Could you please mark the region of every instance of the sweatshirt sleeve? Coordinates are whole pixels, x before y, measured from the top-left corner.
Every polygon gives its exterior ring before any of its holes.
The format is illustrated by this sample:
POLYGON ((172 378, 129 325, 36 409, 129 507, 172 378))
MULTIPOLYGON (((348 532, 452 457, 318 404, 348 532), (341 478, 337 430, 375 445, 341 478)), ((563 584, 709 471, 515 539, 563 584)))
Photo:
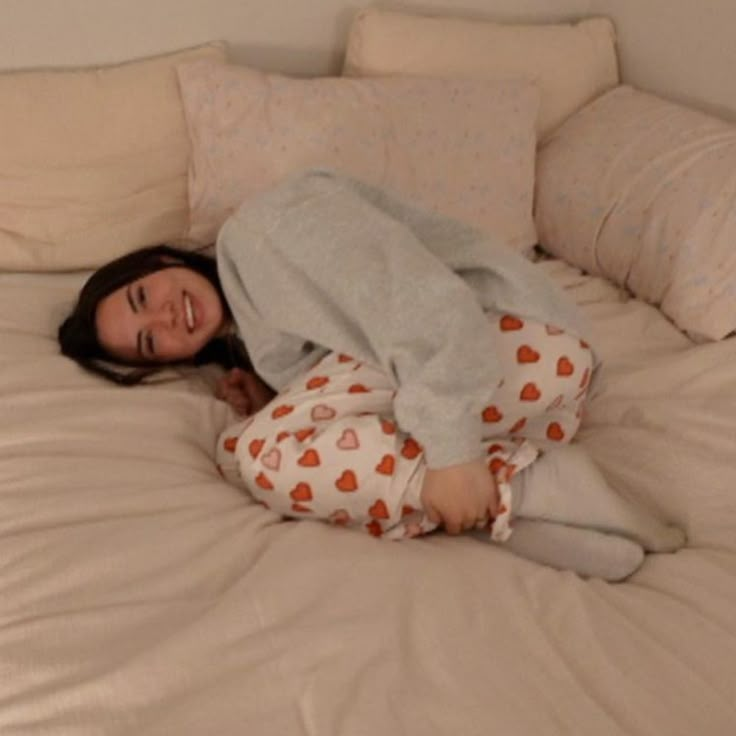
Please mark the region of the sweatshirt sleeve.
POLYGON ((261 318, 281 331, 338 351, 349 352, 355 345, 365 345, 369 355, 387 372, 397 386, 394 407, 397 424, 423 445, 428 467, 441 467, 469 461, 479 456, 483 407, 488 404, 500 380, 500 370, 486 316, 473 290, 423 244, 408 226, 339 180, 324 178, 298 195, 282 202, 265 218, 254 218, 247 207, 224 228, 217 247, 236 269, 244 240, 248 242, 250 274, 239 274, 261 318))

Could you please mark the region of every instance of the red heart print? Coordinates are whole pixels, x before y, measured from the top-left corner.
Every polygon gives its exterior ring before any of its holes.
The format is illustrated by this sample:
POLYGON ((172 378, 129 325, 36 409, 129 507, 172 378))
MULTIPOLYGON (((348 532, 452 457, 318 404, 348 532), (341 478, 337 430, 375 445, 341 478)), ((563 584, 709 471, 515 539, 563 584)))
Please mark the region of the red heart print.
POLYGON ((352 450, 357 449, 361 446, 356 432, 352 429, 345 429, 336 444, 339 449, 346 450, 352 450))
POLYGON ((271 415, 273 419, 277 419, 287 415, 293 411, 294 407, 291 405, 280 405, 273 410, 271 415))
POLYGON ((234 453, 236 449, 238 441, 238 437, 229 437, 224 440, 223 447, 227 452, 234 453))
POLYGON ((290 436, 291 432, 283 430, 279 432, 276 437, 276 442, 279 443, 285 439, 290 436))
POLYGON ((404 441, 401 452, 402 456, 408 459, 414 459, 421 453, 422 449, 420 444, 416 442, 413 438, 409 437, 404 441))
POLYGON ((352 357, 346 354, 345 354, 340 353, 338 357, 338 362, 343 363, 352 361, 353 359, 352 357))
POLYGON ((370 516, 374 519, 388 519, 390 515, 387 507, 385 503, 382 499, 378 499, 369 509, 370 516))
POLYGON ((274 486, 263 472, 260 472, 256 477, 255 482, 261 489, 270 491, 274 489, 274 486))
POLYGON ((406 504, 402 506, 401 514, 402 518, 414 514, 417 510, 412 506, 408 504, 406 504))
POLYGON ((389 420, 381 420, 382 431, 386 434, 390 435, 396 433, 396 427, 395 423, 389 420))
POLYGON ((556 370, 558 376, 571 376, 574 372, 574 365, 567 356, 563 356, 558 359, 557 364, 557 372, 556 370))
POLYGON ((564 431, 559 423, 555 422, 551 422, 548 426, 546 433, 547 437, 551 440, 555 441, 559 441, 563 440, 565 436, 564 431))
POLYGON ((365 393, 370 392, 370 389, 360 383, 351 385, 348 389, 348 393, 365 393))
POLYGON ((323 404, 321 404, 314 407, 311 412, 311 417, 313 421, 328 420, 334 418, 336 414, 335 410, 328 406, 323 404))
POLYGON ((482 416, 484 422, 489 423, 495 423, 501 421, 503 418, 503 413, 494 405, 486 407, 483 411, 482 416))
POLYGON ((294 436, 301 442, 302 442, 309 437, 317 430, 314 426, 309 428, 305 428, 294 432, 294 436))
POLYGON ((313 496, 310 485, 304 482, 299 482, 290 492, 290 497, 295 501, 299 502, 312 500, 313 496))
POLYGON ((541 354, 528 345, 521 345, 517 351, 517 362, 521 364, 532 363, 538 362, 541 354))
POLYGON ((496 475, 505 467, 506 463, 500 458, 497 457, 490 460, 488 464, 489 469, 494 476, 496 475))
POLYGON ((380 474, 387 475, 392 475, 394 471, 395 467, 395 459, 393 455, 389 454, 384 454, 379 464, 375 466, 375 470, 380 474))
POLYGON ((337 480, 335 484, 338 489, 343 492, 355 492, 358 488, 358 483, 355 474, 352 470, 345 470, 337 480))
POLYGON ((525 384, 520 393, 520 399, 524 401, 537 401, 541 397, 541 393, 535 383, 531 382, 525 384))
POLYGON ((317 451, 313 449, 307 449, 297 461, 300 466, 307 467, 315 467, 320 465, 320 459, 319 455, 317 451))
POLYGON ((374 519, 370 523, 366 524, 366 528, 372 536, 379 537, 383 536, 383 530, 379 522, 374 519))
POLYGON ((292 506, 292 511, 299 513, 312 513, 312 509, 299 503, 293 503, 292 506))
POLYGON ((261 451, 265 443, 264 439, 255 439, 250 442, 248 446, 249 452, 252 458, 256 459, 261 451))
POLYGON ((307 390, 312 390, 320 388, 324 386, 328 383, 330 379, 326 376, 314 376, 307 381, 306 386, 307 390))
POLYGON ((271 448, 268 452, 264 454, 261 460, 262 465, 270 470, 278 471, 280 467, 281 457, 281 451, 277 448, 271 448))
POLYGON ((500 320, 500 329, 503 331, 513 331, 522 329, 524 325, 523 321, 517 318, 510 315, 504 315, 500 320))

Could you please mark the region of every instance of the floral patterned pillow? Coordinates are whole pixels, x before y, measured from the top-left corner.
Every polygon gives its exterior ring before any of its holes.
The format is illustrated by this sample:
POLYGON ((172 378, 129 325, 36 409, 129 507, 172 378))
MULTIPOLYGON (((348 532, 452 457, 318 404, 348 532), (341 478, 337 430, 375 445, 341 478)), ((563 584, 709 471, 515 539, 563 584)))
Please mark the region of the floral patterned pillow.
POLYGON ((398 77, 375 79, 322 78, 296 79, 222 63, 196 62, 178 67, 179 79, 192 149, 189 177, 190 238, 199 243, 211 243, 227 217, 247 199, 301 169, 326 167, 393 190, 436 212, 462 219, 506 240, 510 246, 523 250, 537 243, 532 214, 536 118, 540 96, 535 86, 524 81, 444 80, 398 77))
POLYGON ((541 245, 551 253, 594 274, 605 276, 640 298, 659 307, 679 328, 696 338, 718 340, 736 331, 736 126, 719 119, 623 85, 599 98, 568 120, 538 152, 535 217, 541 245))

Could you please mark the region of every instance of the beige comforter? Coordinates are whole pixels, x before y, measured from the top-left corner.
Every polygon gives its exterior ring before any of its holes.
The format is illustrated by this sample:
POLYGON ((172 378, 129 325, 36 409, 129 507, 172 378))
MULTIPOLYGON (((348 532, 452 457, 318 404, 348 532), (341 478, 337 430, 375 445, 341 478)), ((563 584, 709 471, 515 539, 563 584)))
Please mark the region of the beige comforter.
POLYGON ((625 298, 609 285, 554 261, 542 264, 582 303, 600 332, 603 362, 581 436, 615 486, 688 530, 689 547, 674 555, 651 556, 629 583, 609 584, 547 569, 471 540, 437 536, 395 544, 309 522, 283 522, 219 479, 213 463, 215 438, 230 417, 225 406, 210 396, 211 372, 150 388, 126 389, 106 385, 57 355, 53 334, 82 277, 75 275, 0 275, 0 735, 5 736, 256 734, 260 736, 547 735, 728 736, 736 732, 736 339, 695 347, 651 307, 625 298))

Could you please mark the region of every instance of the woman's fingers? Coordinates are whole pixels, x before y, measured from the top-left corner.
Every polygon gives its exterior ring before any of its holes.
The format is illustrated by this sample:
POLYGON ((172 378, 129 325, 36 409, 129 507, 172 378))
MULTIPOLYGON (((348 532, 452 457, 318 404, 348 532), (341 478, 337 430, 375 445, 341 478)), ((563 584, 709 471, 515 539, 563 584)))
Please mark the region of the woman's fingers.
POLYGON ((251 412, 252 404, 251 398, 247 389, 246 372, 239 368, 233 368, 221 377, 217 382, 215 386, 215 397, 226 402, 240 415, 247 415, 251 412))
POLYGON ((216 398, 221 400, 225 400, 226 393, 227 389, 227 385, 224 379, 226 377, 222 377, 216 382, 214 393, 216 398))
POLYGON ((227 386, 232 387, 237 387, 242 385, 244 377, 244 370, 237 368, 233 368, 224 376, 224 380, 227 386))
POLYGON ((439 525, 443 523, 442 517, 433 506, 429 506, 425 508, 426 517, 433 523, 439 525))
POLYGON ((490 476, 492 487, 489 500, 487 507, 487 512, 490 518, 494 519, 498 515, 498 511, 500 504, 500 495, 498 486, 493 476, 490 476))
POLYGON ((478 517, 475 509, 469 506, 463 509, 455 509, 446 515, 443 519, 443 524, 447 532, 454 535, 475 527, 478 517))
POLYGON ((441 524, 447 533, 453 535, 457 535, 464 531, 476 528, 481 520, 485 526, 487 522, 488 517, 485 509, 479 513, 473 508, 466 508, 463 513, 458 513, 460 510, 450 510, 444 514, 433 506, 425 508, 428 520, 436 524, 441 524))
POLYGON ((227 390, 234 385, 238 379, 238 372, 241 370, 237 368, 233 368, 228 371, 219 378, 215 386, 215 396, 219 399, 225 400, 227 390))
POLYGON ((465 530, 476 528, 479 522, 486 522, 490 513, 495 511, 496 486, 483 460, 479 459, 454 466, 428 470, 425 476, 421 493, 421 498, 430 520, 436 523, 441 523, 449 534, 458 534, 465 530))
POLYGON ((462 524, 455 520, 449 520, 449 519, 445 521, 444 526, 445 529, 448 534, 455 535, 459 534, 463 529, 462 524))
POLYGON ((463 530, 463 525, 460 517, 451 512, 444 512, 431 504, 425 508, 428 519, 435 524, 442 525, 445 530, 448 534, 458 534, 463 530))

